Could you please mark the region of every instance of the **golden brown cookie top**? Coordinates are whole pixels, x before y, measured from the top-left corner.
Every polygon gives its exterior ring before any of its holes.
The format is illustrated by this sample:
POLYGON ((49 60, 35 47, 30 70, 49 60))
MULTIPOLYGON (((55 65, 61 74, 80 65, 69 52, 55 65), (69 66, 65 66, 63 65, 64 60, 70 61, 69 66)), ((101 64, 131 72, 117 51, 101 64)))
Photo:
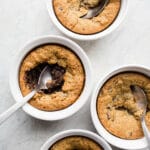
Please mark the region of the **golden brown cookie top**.
POLYGON ((92 140, 88 138, 79 136, 71 136, 73 137, 69 137, 62 139, 54 144, 48 149, 50 150, 103 150, 103 148, 95 142, 92 140))
POLYGON ((82 63, 76 54, 75 54, 69 49, 63 46, 52 44, 46 44, 48 45, 43 45, 36 48, 27 55, 24 59, 21 65, 20 70, 19 79, 20 87, 21 91, 24 96, 28 94, 35 86, 38 80, 38 78, 43 68, 48 65, 49 68, 52 76, 52 81, 48 83, 49 88, 47 91, 43 91, 36 93, 34 97, 31 99, 29 103, 33 106, 39 109, 47 111, 52 111, 64 109, 74 103, 79 97, 81 93, 84 86, 85 76, 84 69, 82 63))

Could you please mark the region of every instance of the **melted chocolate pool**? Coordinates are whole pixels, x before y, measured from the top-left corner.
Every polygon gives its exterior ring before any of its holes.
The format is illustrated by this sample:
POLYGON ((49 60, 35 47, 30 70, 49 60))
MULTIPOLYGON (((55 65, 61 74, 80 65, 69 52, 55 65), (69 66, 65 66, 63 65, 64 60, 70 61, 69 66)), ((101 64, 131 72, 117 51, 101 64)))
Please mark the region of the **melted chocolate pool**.
POLYGON ((25 80, 28 85, 30 89, 34 89, 38 82, 39 77, 42 70, 47 66, 48 66, 52 77, 52 81, 48 83, 47 84, 48 89, 46 90, 44 89, 40 91, 46 93, 44 94, 49 94, 56 91, 60 91, 64 82, 63 75, 64 77, 65 72, 65 68, 62 67, 57 64, 50 64, 46 63, 42 63, 40 64, 34 68, 28 71, 26 71, 26 73, 25 80))

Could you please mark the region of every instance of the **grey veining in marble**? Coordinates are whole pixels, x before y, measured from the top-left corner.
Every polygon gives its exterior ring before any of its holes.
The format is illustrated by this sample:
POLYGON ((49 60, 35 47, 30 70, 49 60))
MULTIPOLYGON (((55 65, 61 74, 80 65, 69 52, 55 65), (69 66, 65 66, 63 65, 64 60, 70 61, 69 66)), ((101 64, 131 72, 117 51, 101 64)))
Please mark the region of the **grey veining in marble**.
MULTIPOLYGON (((103 39, 98 40, 89 42, 85 42, 75 41, 82 46, 89 57, 92 63, 94 74, 94 83, 96 83, 103 75, 117 66, 128 64, 141 64, 150 67, 150 0, 130 0, 129 6, 128 13, 122 25, 115 32, 108 36, 103 39)), ((53 34, 62 35, 51 22, 46 9, 44 2, 41 0, 0 0, 0 86, 1 84, 0 93, 0 113, 2 112, 14 103, 14 101, 10 93, 8 80, 8 76, 10 64, 12 58, 27 41, 37 36, 49 34, 49 35, 53 34)), ((92 123, 90 116, 89 106, 90 102, 90 97, 88 102, 83 109, 70 118, 61 121, 51 122, 45 122, 32 118, 26 114, 21 110, 17 111, 9 120, 0 127, 0 150, 39 150, 40 146, 44 143, 47 138, 62 130, 74 128, 78 128, 87 129, 96 132, 92 123)))

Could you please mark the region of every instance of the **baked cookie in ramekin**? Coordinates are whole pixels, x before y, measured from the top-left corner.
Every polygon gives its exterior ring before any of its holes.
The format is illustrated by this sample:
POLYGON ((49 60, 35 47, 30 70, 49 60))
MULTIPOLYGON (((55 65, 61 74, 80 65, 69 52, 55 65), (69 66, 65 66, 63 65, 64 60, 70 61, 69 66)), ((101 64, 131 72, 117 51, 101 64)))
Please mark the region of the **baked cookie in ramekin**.
POLYGON ((10 85, 11 91, 13 96, 16 101, 20 101, 22 97, 26 95, 33 90, 37 82, 39 75, 41 71, 45 66, 49 67, 52 78, 51 82, 48 82, 49 86, 48 90, 42 90, 35 94, 35 95, 28 103, 23 106, 23 110, 28 114, 38 119, 46 120, 51 121, 63 119, 72 115, 78 111, 85 103, 88 99, 91 90, 92 82, 92 76, 91 65, 89 60, 83 49, 74 42, 66 38, 58 36, 43 36, 30 41, 25 45, 14 59, 14 61, 12 64, 10 75, 10 85))
POLYGON ((85 78, 85 73, 84 68, 81 61, 80 61, 79 57, 68 48, 58 44, 46 44, 35 48, 30 52, 25 57, 20 67, 19 78, 19 82, 21 91, 23 95, 24 96, 25 96, 31 92, 35 87, 38 82, 38 77, 39 79, 40 74, 47 65, 52 76, 52 79, 48 86, 48 90, 41 90, 35 94, 35 95, 29 102, 31 105, 41 110, 48 111, 55 111, 64 109, 68 107, 74 103, 79 97, 82 92, 84 86, 85 78))
POLYGON ((104 30, 112 24, 115 20, 120 10, 121 4, 121 0, 110 0, 109 2, 102 12, 98 15, 92 18, 88 19, 81 18, 88 12, 89 9, 97 6, 100 2, 100 0, 72 0, 68 1, 64 0, 53 0, 53 6, 55 14, 58 19, 62 25, 73 32, 84 35, 93 34, 100 32, 104 30))
POLYGON ((105 36, 109 34, 116 29, 117 29, 125 17, 127 11, 128 5, 128 0, 110 0, 108 4, 100 14, 92 18, 88 19, 82 18, 88 11, 89 9, 94 7, 100 4, 101 0, 69 0, 71 1, 63 0, 46 0, 47 10, 48 8, 49 15, 52 21, 61 32, 72 38, 74 38, 78 40, 95 40, 99 38, 103 38, 105 36))
POLYGON ((51 137, 45 142, 41 148, 41 150, 81 150, 79 149, 86 150, 112 150, 112 149, 106 141, 101 138, 101 137, 94 133, 86 130, 76 129, 70 129, 72 130, 63 131, 51 137))
POLYGON ((131 89, 131 86, 136 85, 140 87, 145 91, 147 98, 148 102, 148 106, 146 116, 145 115, 147 125, 150 130, 150 78, 146 76, 143 74, 136 72, 122 72, 112 77, 108 80, 105 83, 101 89, 98 95, 97 102, 97 111, 99 119, 105 128, 112 134, 120 138, 130 140, 139 139, 143 137, 143 132, 141 126, 140 116, 142 115, 143 111, 138 107, 131 89))
POLYGON ((95 89, 92 97, 91 106, 91 114, 93 123, 99 134, 111 144, 119 148, 124 149, 140 150, 147 147, 147 142, 143 134, 139 117, 142 112, 137 106, 131 88, 132 85, 137 85, 144 89, 148 99, 148 105, 147 112, 145 117, 147 126, 150 130, 150 110, 149 112, 150 106, 150 69, 146 67, 138 65, 127 65, 129 66, 124 66, 113 70, 106 75, 100 80, 95 89))

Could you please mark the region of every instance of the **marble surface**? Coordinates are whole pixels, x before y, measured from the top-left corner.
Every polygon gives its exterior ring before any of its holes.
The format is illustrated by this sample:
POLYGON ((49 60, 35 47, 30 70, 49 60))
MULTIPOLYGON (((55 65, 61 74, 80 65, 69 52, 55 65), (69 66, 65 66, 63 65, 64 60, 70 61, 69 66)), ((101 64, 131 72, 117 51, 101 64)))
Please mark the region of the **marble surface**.
MULTIPOLYGON (((123 23, 118 30, 103 39, 98 40, 89 42, 83 41, 85 42, 75 41, 82 46, 89 57, 92 63, 94 74, 94 83, 96 83, 103 75, 117 66, 128 64, 141 64, 150 67, 150 61, 149 59, 150 53, 150 1, 149 0, 128 0, 130 1, 127 15, 123 23)), ((22 46, 29 40, 35 37, 43 35, 49 35, 53 34, 62 35, 51 22, 46 9, 44 1, 40 0, 0 0, 0 83, 1 87, 0 92, 0 113, 5 110, 14 103, 14 101, 9 90, 8 75, 12 59, 22 46)), ((67 119, 61 121, 51 122, 46 122, 38 120, 32 118, 26 114, 20 109, 6 122, 0 126, 0 150, 38 150, 43 143, 51 136, 60 131, 68 129, 77 128, 85 129, 90 130, 96 132, 92 123, 90 116, 89 106, 90 102, 90 97, 89 100, 82 110, 81 110, 73 116, 67 119)))

